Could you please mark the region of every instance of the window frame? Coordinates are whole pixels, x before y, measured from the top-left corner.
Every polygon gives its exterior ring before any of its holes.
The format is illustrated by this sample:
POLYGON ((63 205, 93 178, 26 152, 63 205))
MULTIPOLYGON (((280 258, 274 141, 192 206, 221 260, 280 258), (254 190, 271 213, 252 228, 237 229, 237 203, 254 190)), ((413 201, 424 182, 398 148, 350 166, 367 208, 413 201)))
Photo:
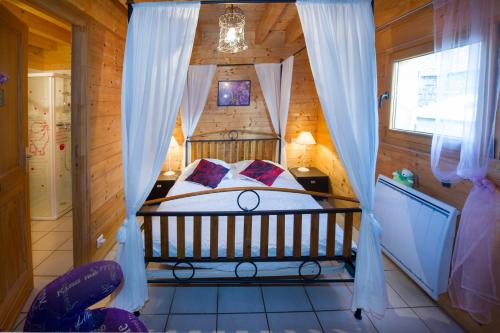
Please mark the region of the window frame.
POLYGON ((421 41, 401 47, 392 49, 387 52, 386 57, 385 69, 383 74, 385 79, 380 86, 379 96, 385 92, 389 92, 389 99, 385 100, 380 111, 380 123, 381 129, 380 134, 382 142, 394 145, 426 152, 430 152, 432 141, 432 134, 405 130, 401 129, 391 128, 393 123, 393 116, 392 111, 395 75, 394 70, 395 64, 400 61, 427 55, 434 52, 434 44, 432 39, 427 38, 421 41))

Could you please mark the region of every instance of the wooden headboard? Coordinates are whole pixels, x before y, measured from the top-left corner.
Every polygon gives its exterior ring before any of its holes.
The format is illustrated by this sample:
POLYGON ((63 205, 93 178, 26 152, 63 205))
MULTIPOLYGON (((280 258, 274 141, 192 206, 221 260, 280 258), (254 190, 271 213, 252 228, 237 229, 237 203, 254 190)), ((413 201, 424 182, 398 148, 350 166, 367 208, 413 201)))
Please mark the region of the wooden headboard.
POLYGON ((210 158, 223 160, 228 163, 232 163, 244 160, 257 159, 270 160, 281 164, 281 138, 274 134, 260 134, 255 138, 240 138, 241 131, 232 130, 230 131, 218 133, 221 139, 205 138, 202 136, 196 136, 188 138, 185 143, 185 153, 186 159, 185 164, 186 166, 193 161, 202 158, 210 158))

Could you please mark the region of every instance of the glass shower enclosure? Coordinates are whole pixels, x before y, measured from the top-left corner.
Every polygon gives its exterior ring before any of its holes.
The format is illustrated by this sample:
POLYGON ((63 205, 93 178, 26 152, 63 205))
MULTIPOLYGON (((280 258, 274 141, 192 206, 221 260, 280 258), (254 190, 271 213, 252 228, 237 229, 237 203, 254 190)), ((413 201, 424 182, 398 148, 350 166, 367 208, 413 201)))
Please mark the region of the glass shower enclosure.
POLYGON ((28 141, 30 200, 30 206, 31 220, 55 220, 72 209, 71 162, 71 81, 69 75, 52 73, 33 73, 28 75, 28 141))

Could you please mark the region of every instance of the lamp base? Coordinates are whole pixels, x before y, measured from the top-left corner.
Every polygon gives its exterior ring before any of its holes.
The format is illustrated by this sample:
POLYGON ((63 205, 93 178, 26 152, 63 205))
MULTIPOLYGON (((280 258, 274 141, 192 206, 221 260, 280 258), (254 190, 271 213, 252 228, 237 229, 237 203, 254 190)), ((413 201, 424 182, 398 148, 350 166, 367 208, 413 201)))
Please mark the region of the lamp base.
POLYGON ((310 170, 309 168, 305 167, 299 167, 297 170, 300 172, 309 172, 310 170))
POLYGON ((164 173, 163 175, 167 176, 171 176, 175 175, 175 172, 170 170, 165 172, 164 173))

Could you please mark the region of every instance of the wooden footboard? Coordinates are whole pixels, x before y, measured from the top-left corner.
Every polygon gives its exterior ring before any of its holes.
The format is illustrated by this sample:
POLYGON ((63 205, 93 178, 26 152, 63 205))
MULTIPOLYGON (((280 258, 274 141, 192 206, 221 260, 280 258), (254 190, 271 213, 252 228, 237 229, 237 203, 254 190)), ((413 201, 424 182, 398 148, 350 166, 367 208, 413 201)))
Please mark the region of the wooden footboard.
MULTIPOLYGON (((156 262, 174 265, 173 280, 155 279, 151 282, 195 282, 196 278, 193 263, 205 262, 235 262, 239 263, 248 262, 254 266, 257 274, 256 262, 287 261, 312 262, 317 264, 321 273, 321 267, 318 262, 330 260, 344 262, 347 270, 354 277, 354 254, 351 248, 352 242, 353 214, 361 214, 361 208, 339 208, 274 211, 209 212, 177 212, 153 211, 145 207, 136 214, 144 217, 143 231, 144 229, 145 259, 146 263, 156 262), (202 217, 208 217, 210 221, 210 241, 209 256, 202 256, 202 217), (309 255, 302 254, 302 224, 304 215, 310 215, 310 234, 309 255), (293 216, 293 242, 291 255, 285 253, 285 219, 286 215, 293 216), (257 256, 252 254, 252 222, 255 216, 260 218, 259 252, 257 256), (319 254, 319 234, 320 218, 323 214, 327 218, 326 253, 319 254), (161 251, 160 255, 155 255, 153 249, 153 217, 159 217, 160 229, 161 251), (271 216, 276 216, 276 255, 269 255, 269 225, 271 216), (335 253, 337 216, 344 216, 342 253, 335 253), (221 218, 227 218, 226 230, 227 244, 223 256, 219 255, 220 250, 218 238, 221 218), (241 257, 235 254, 236 223, 243 223, 243 249, 241 257), (180 279, 176 274, 175 270, 181 263, 191 268, 193 273, 187 278, 180 279), (177 251, 175 255, 169 253, 169 246, 168 239, 176 236, 177 251), (188 217, 193 219, 193 235, 186 235, 185 222, 188 217), (176 235, 170 235, 168 219, 172 217, 176 219, 176 235), (186 237, 191 237, 193 245, 192 256, 186 256, 186 237), (236 219, 239 215, 243 219, 236 219)), ((299 270, 298 275, 301 281, 317 280, 304 277, 299 270)), ((352 281, 352 279, 330 279, 325 281, 352 281)), ((236 267, 234 281, 240 282, 236 267)), ((292 279, 286 281, 298 281, 292 279)))

